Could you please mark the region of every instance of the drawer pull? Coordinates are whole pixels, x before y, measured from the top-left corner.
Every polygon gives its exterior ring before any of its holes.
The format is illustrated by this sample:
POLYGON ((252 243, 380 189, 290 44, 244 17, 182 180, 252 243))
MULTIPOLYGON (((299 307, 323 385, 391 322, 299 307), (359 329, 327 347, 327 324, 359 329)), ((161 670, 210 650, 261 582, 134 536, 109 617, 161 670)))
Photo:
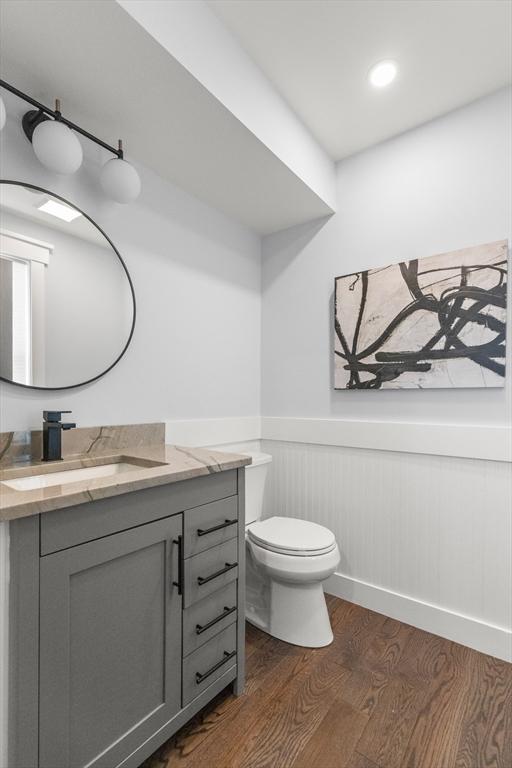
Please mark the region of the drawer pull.
POLYGON ((206 672, 203 674, 196 672, 196 685, 201 683, 221 667, 229 660, 235 656, 236 656, 236 650, 230 652, 224 651, 224 657, 206 672))
POLYGON ((200 635, 209 629, 224 618, 236 611, 236 606, 229 608, 225 605, 224 608, 223 613, 218 616, 206 624, 202 626, 198 624, 196 626, 196 634, 200 635))
POLYGON ((200 586, 205 584, 220 576, 237 567, 238 563, 225 563, 225 567, 214 573, 206 577, 197 577, 197 582, 200 586))
POLYGON ((178 587, 178 595, 183 595, 184 568, 184 558, 183 537, 179 534, 178 538, 173 540, 173 544, 178 544, 178 581, 173 581, 172 585, 178 587))
POLYGON ((227 519, 222 523, 207 529, 203 529, 197 528, 197 536, 200 537, 217 531, 235 524, 239 521, 236 519, 231 520, 227 519))

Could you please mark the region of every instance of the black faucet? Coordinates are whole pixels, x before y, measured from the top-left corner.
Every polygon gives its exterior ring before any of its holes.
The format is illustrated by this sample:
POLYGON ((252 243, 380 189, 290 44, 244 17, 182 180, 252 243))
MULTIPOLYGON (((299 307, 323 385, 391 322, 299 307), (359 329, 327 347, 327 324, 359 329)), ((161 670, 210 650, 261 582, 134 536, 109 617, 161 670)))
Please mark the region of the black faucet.
POLYGON ((60 420, 63 413, 71 413, 71 411, 45 411, 43 413, 43 461, 57 461, 62 460, 61 435, 63 430, 68 430, 76 427, 76 423, 62 423, 60 420))

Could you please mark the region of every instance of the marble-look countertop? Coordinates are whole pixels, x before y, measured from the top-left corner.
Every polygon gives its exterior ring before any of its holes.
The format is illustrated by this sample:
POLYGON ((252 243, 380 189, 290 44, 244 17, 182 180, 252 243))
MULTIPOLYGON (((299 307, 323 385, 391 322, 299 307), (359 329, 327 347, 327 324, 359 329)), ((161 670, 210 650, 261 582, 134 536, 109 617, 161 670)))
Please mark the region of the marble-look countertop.
POLYGON ((28 463, 0 471, 0 521, 7 521, 55 510, 134 491, 242 467, 252 462, 250 456, 215 451, 204 448, 194 448, 157 444, 157 445, 86 455, 79 455, 57 462, 32 461, 28 463), (118 462, 130 462, 138 464, 139 468, 109 476, 31 490, 16 490, 5 485, 3 481, 25 477, 118 462))

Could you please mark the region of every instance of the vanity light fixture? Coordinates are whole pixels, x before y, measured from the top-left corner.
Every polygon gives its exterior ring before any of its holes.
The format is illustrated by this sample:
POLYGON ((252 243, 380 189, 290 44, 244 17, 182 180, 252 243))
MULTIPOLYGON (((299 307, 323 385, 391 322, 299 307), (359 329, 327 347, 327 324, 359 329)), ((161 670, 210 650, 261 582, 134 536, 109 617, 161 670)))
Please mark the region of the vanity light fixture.
POLYGON ((82 215, 79 211, 52 199, 47 199, 41 204, 37 206, 37 209, 45 213, 56 217, 69 223, 82 215))
MULTIPOLYGON (((25 113, 22 120, 23 131, 33 146, 35 154, 45 167, 56 173, 69 174, 76 172, 82 163, 83 155, 81 144, 76 135, 77 133, 92 141, 116 156, 107 162, 101 170, 100 182, 103 189, 113 200, 122 203, 132 202, 139 196, 141 188, 140 178, 135 168, 125 160, 121 140, 117 149, 63 117, 60 110, 60 102, 56 99, 55 110, 50 109, 5 81, 0 79, 0 85, 35 108, 25 113)), ((2 115, 0 107, 0 124, 2 115)))
POLYGON ((369 71, 368 76, 369 81, 374 88, 382 88, 391 84, 396 78, 398 71, 397 64, 391 60, 384 60, 375 64, 369 71))

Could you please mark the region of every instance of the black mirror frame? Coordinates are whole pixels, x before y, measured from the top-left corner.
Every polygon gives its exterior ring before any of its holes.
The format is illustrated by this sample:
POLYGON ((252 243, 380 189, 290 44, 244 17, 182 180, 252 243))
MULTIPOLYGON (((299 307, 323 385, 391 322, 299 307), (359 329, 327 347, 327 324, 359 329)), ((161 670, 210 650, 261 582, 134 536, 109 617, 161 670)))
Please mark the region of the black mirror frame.
POLYGON ((97 229, 105 238, 113 250, 120 262, 123 268, 127 278, 131 293, 133 305, 133 319, 129 335, 125 345, 121 352, 111 365, 102 372, 91 378, 79 383, 65 386, 55 387, 44 387, 19 383, 6 378, 0 375, 0 380, 13 385, 26 389, 30 389, 46 391, 53 391, 73 389, 87 385, 99 379, 112 370, 125 354, 131 342, 135 328, 136 316, 136 302, 134 289, 132 281, 126 265, 119 252, 111 240, 107 235, 91 217, 77 206, 65 198, 47 189, 25 182, 12 180, 0 179, 0 184, 6 184, 25 187, 51 196, 65 204, 75 209, 97 229))

